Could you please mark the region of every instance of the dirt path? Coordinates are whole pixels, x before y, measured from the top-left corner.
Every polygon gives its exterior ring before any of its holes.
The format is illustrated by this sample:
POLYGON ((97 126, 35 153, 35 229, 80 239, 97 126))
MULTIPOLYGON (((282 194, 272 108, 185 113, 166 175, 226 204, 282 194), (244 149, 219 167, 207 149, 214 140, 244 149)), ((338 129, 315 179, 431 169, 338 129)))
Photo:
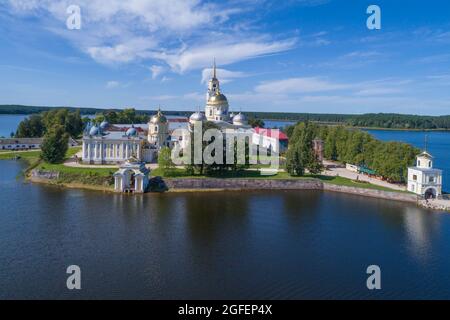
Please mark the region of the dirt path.
POLYGON ((352 180, 356 180, 365 181, 370 183, 376 185, 400 191, 406 191, 406 187, 403 185, 394 184, 367 176, 368 175, 359 174, 348 170, 339 163, 331 161, 325 160, 323 164, 329 168, 323 172, 324 175, 333 176, 338 176, 347 178, 352 180))

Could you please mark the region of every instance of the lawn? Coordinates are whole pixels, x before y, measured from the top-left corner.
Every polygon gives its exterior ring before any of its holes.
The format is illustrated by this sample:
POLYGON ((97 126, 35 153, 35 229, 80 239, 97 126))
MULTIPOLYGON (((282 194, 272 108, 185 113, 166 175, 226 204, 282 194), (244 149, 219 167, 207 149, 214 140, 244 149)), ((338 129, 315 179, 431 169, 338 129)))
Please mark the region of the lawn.
MULTIPOLYGON (((47 171, 59 172, 59 176, 58 183, 70 183, 91 185, 100 186, 109 186, 113 184, 113 175, 116 169, 112 168, 85 168, 69 167, 62 164, 50 164, 42 161, 35 167, 40 170, 47 171)), ((66 160, 72 157, 82 149, 79 147, 74 147, 69 149, 66 155, 66 160)))
MULTIPOLYGON (((63 164, 49 164, 40 160, 40 151, 35 151, 17 152, 0 152, 0 160, 5 159, 12 159, 17 155, 30 164, 30 169, 36 168, 43 170, 59 172, 60 176, 58 182, 63 183, 79 183, 93 185, 106 185, 110 186, 113 182, 113 173, 117 170, 113 168, 80 168, 64 166, 63 164)), ((299 177, 292 177, 286 172, 279 172, 275 175, 263 175, 257 170, 245 170, 237 172, 226 171, 209 175, 188 175, 184 169, 171 169, 170 173, 165 174, 158 168, 151 171, 151 177, 159 176, 167 178, 200 178, 243 179, 247 178, 254 179, 318 179, 326 183, 344 186, 389 191, 400 192, 388 188, 367 183, 354 181, 343 177, 335 177, 320 175, 306 175, 299 177)), ((66 159, 70 158, 80 151, 81 147, 72 147, 67 151, 66 159)))
POLYGON ((363 182, 357 182, 353 180, 346 178, 337 176, 337 177, 328 176, 320 175, 314 175, 310 177, 313 177, 322 180, 323 182, 338 185, 352 187, 371 189, 379 190, 383 191, 400 192, 404 192, 385 187, 372 184, 363 182))
POLYGON ((32 151, 18 151, 20 152, 9 151, 1 152, 0 155, 0 160, 9 160, 13 159, 17 156, 18 156, 22 159, 26 160, 30 162, 36 161, 39 159, 40 155, 40 151, 34 150, 32 151))
POLYGON ((116 173, 117 169, 111 168, 85 168, 69 167, 62 164, 56 164, 40 163, 36 168, 38 169, 50 171, 56 171, 71 174, 96 174, 102 176, 111 176, 115 171, 116 173))
MULTIPOLYGON (((23 159, 29 163, 29 167, 27 168, 26 173, 35 168, 41 170, 59 172, 60 174, 57 183, 76 183, 92 185, 99 185, 108 186, 113 183, 113 173, 117 170, 109 168, 77 168, 64 166, 63 164, 51 164, 44 162, 40 159, 40 150, 33 150, 35 151, 17 152, 5 152, 0 153, 0 160, 14 159, 18 155, 22 161, 23 159)), ((72 157, 82 149, 79 147, 72 147, 67 151, 66 160, 72 157)))
MULTIPOLYGON (((14 159, 17 157, 21 157, 19 158, 27 161, 32 162, 39 160, 40 158, 41 151, 39 150, 23 151, 15 151, 3 150, 1 151, 0 152, 0 160, 7 160, 14 159)), ((66 154, 66 159, 72 157, 81 150, 81 147, 72 147, 70 148, 69 148, 66 154)))

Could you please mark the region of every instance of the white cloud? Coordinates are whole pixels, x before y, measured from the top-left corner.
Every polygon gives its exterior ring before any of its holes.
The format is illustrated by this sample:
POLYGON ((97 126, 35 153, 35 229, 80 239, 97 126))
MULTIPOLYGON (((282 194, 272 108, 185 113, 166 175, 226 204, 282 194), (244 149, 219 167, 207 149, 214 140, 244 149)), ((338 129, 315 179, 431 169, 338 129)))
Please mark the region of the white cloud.
MULTIPOLYGON (((219 10, 217 6, 196 0, 134 0, 130 1, 116 0, 110 0, 106 2, 103 0, 77 0, 76 4, 80 6, 83 20, 88 24, 93 23, 120 23, 122 28, 122 22, 133 22, 135 26, 140 25, 142 29, 146 29, 153 32, 163 30, 179 32, 184 32, 200 26, 215 22, 226 21, 236 10, 227 9, 219 10)), ((34 14, 41 10, 46 10, 59 20, 67 19, 66 8, 75 3, 71 0, 9 0, 10 6, 16 11, 34 14)))
POLYGON ((148 57, 149 54, 147 50, 154 47, 155 43, 151 40, 142 38, 137 38, 128 42, 116 45, 117 46, 92 47, 88 47, 86 50, 90 55, 93 59, 101 63, 125 62, 129 62, 137 59, 144 58, 148 57))
POLYGON ((182 73, 194 69, 204 68, 211 65, 211 59, 215 56, 220 65, 228 65, 240 61, 262 56, 286 51, 293 48, 296 42, 295 38, 281 41, 254 41, 240 40, 232 42, 218 42, 211 44, 206 44, 189 48, 184 48, 176 53, 166 53, 162 52, 154 55, 154 57, 167 63, 174 71, 182 73))
POLYGON ((355 51, 351 52, 342 56, 341 58, 365 58, 377 56, 381 56, 381 53, 380 53, 376 51, 355 51))
POLYGON ((209 66, 214 55, 222 66, 248 59, 281 52, 291 49, 295 43, 295 39, 275 40, 269 36, 258 33, 255 28, 236 28, 242 20, 230 18, 252 9, 253 1, 241 3, 233 2, 216 2, 196 0, 110 0, 106 3, 102 0, 77 0, 76 4, 80 6, 82 18, 82 29, 75 31, 65 29, 65 22, 67 18, 66 9, 69 5, 73 4, 73 0, 9 0, 9 7, 13 13, 33 15, 36 19, 40 19, 44 29, 49 30, 66 39, 97 62, 108 64, 129 63, 143 60, 167 63, 171 70, 180 73, 209 66))
POLYGON ((373 87, 375 88, 367 88, 359 91, 355 93, 355 95, 360 96, 374 96, 385 95, 394 94, 402 92, 402 90, 397 88, 379 88, 373 87))
POLYGON ((450 61, 450 54, 440 54, 436 55, 432 55, 415 59, 411 62, 416 63, 432 64, 435 63, 444 63, 450 61))
POLYGON ((160 96, 155 96, 151 97, 152 100, 163 101, 172 100, 177 98, 177 96, 171 95, 158 95, 160 96))
MULTIPOLYGON (((237 71, 231 71, 224 69, 218 68, 217 71, 217 76, 222 84, 230 82, 235 79, 240 78, 242 78, 248 76, 246 73, 237 71)), ((211 77, 213 72, 213 68, 207 68, 202 70, 202 78, 201 83, 204 84, 208 82, 211 77)))
POLYGON ((256 86, 255 91, 260 93, 283 94, 303 93, 310 92, 332 91, 346 89, 352 86, 348 84, 335 83, 315 77, 306 77, 304 78, 294 78, 279 80, 264 82, 260 85, 256 86))
POLYGON ((152 79, 155 79, 159 77, 165 70, 164 66, 154 65, 149 68, 152 74, 152 79))
POLYGON ((109 89, 111 89, 116 88, 120 86, 120 82, 116 81, 108 81, 106 84, 106 88, 109 89))
POLYGON ((191 92, 193 93, 188 93, 183 95, 183 99, 189 100, 200 101, 205 101, 206 97, 206 95, 203 95, 197 92, 191 92))

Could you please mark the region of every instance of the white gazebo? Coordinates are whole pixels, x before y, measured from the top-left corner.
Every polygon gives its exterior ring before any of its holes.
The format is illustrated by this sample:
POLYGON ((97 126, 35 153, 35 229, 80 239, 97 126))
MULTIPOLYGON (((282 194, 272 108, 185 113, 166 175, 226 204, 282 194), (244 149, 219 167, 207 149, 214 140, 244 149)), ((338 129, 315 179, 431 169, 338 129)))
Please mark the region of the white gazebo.
POLYGON ((132 157, 125 162, 114 175, 115 185, 115 191, 125 193, 142 193, 146 192, 149 182, 150 169, 146 168, 145 163, 138 160, 132 157))
POLYGON ((433 156, 425 151, 417 156, 416 165, 417 166, 408 168, 408 191, 415 193, 422 196, 427 199, 432 199, 440 197, 442 194, 442 170, 437 169, 433 168, 433 156))

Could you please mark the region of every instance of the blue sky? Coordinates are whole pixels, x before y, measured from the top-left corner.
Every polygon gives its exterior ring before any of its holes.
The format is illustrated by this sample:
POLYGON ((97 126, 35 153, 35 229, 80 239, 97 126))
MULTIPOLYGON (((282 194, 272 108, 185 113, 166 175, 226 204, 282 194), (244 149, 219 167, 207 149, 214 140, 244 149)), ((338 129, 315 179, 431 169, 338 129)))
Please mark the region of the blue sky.
POLYGON ((156 105, 169 110, 194 110, 205 103, 206 82, 214 56, 219 68, 218 75, 233 111, 275 111, 325 113, 351 113, 388 112, 439 115, 450 114, 450 5, 448 1, 293 0, 281 1, 269 0, 211 1, 189 0, 113 0, 106 2, 102 0, 4 0, 0 5, 0 104, 16 104, 113 108, 134 107, 141 109, 155 109, 156 105), (66 28, 67 8, 71 4, 80 5, 82 21, 81 30, 70 30, 66 28), (380 5, 382 30, 368 30, 366 8, 372 4, 380 5))

